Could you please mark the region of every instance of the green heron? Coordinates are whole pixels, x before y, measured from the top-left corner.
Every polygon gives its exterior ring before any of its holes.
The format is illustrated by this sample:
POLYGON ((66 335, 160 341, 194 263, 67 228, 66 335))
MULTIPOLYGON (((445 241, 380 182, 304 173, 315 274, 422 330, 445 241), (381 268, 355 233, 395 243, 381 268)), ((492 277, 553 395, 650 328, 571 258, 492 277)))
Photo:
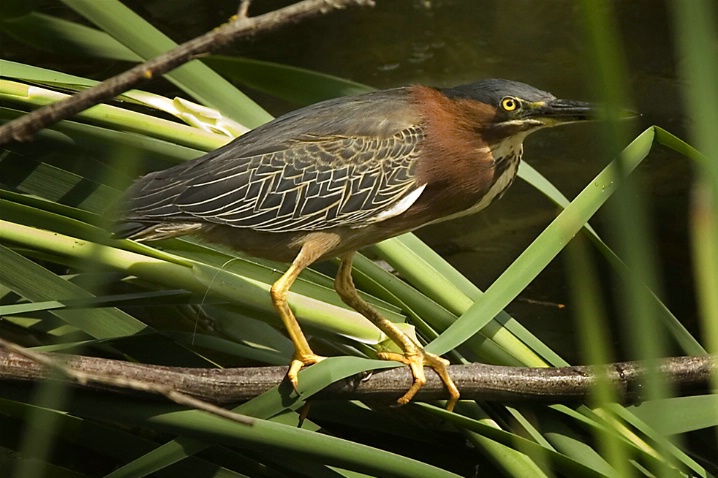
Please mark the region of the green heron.
POLYGON ((288 291, 302 270, 318 260, 341 257, 334 287, 343 301, 369 319, 403 350, 403 354, 380 352, 377 357, 409 365, 415 382, 397 403, 407 404, 425 382, 424 365, 434 369, 445 383, 451 397, 446 408, 452 409, 460 394, 447 372, 448 360, 424 351, 420 344, 378 313, 358 295, 351 277, 352 259, 357 249, 429 224, 481 211, 501 196, 515 179, 526 136, 537 129, 593 118, 595 110, 587 103, 557 99, 551 94, 516 81, 489 79, 450 88, 408 86, 321 102, 284 115, 195 160, 139 178, 124 195, 122 219, 117 224, 116 235, 138 240, 157 240, 195 233, 207 241, 223 244, 257 257, 292 263, 271 288, 271 298, 296 349, 287 376, 296 389, 299 369, 324 359, 313 352, 287 303, 288 291))

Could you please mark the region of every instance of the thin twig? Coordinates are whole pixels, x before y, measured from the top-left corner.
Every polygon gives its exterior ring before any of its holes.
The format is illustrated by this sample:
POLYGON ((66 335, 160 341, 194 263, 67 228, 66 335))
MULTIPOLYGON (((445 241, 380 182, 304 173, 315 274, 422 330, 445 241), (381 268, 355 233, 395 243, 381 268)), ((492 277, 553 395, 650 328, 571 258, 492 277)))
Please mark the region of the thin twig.
POLYGON ((248 13, 249 7, 251 3, 251 0, 241 0, 238 10, 237 16, 240 18, 246 18, 248 17, 248 13))
POLYGON ((22 356, 39 366, 46 375, 48 370, 82 386, 91 388, 98 385, 132 390, 141 392, 161 395, 178 404, 204 411, 217 416, 245 425, 253 425, 255 421, 253 418, 230 411, 177 390, 170 384, 159 384, 143 380, 108 374, 88 372, 67 365, 61 355, 49 355, 35 352, 13 343, 0 338, 0 347, 10 352, 22 356))
POLYGON ((373 6, 373 0, 305 0, 290 6, 252 18, 239 17, 201 36, 188 41, 161 55, 136 66, 91 88, 79 92, 67 99, 45 106, 7 123, 0 127, 0 145, 12 141, 27 141, 39 130, 97 104, 110 99, 153 78, 157 77, 197 57, 214 51, 236 39, 268 31, 290 22, 294 22, 353 5, 358 6, 373 6))
MULTIPOLYGON (((464 399, 510 402, 588 402, 598 382, 605 381, 613 385, 616 400, 623 403, 632 403, 642 400, 642 381, 650 371, 673 384, 683 393, 705 391, 709 386, 711 374, 717 367, 716 358, 711 356, 675 357, 660 360, 653 369, 641 362, 625 362, 596 366, 581 366, 554 368, 533 368, 486 365, 482 364, 452 365, 449 371, 464 399)), ((82 356, 67 356, 62 362, 65 368, 90 374, 120 378, 128 377, 148 383, 160 385, 203 400, 219 404, 228 404, 249 400, 282 383, 287 369, 283 366, 224 369, 186 368, 155 366, 82 356)), ((352 377, 336 382, 311 398, 318 400, 395 400, 409 388, 414 379, 406 366, 373 373, 370 378, 352 377)), ((29 360, 11 353, 0 352, 0 380, 31 381, 54 378, 37 361, 29 360)), ((435 373, 427 373, 427 383, 417 395, 416 399, 421 401, 447 398, 445 386, 435 373)), ((292 393, 292 386, 286 385, 286 393, 292 393)))

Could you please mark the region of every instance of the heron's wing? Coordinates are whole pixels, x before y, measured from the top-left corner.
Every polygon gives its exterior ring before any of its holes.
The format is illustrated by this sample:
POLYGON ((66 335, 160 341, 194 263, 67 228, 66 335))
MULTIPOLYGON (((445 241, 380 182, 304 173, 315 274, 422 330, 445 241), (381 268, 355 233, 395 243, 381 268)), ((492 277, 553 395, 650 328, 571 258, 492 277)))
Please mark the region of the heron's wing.
POLYGON ((421 185, 416 183, 414 165, 421 137, 420 129, 411 128, 384 139, 354 137, 308 138, 297 140, 288 148, 240 160, 215 161, 209 170, 185 184, 186 189, 175 198, 174 203, 183 213, 208 222, 271 232, 319 230, 340 226, 361 227, 399 214, 408 208, 419 195, 421 185))
MULTIPOLYGON (((416 181, 415 161, 422 145, 423 129, 411 105, 404 101, 376 101, 370 94, 355 98, 335 100, 311 107, 311 115, 291 113, 251 132, 218 150, 194 161, 140 178, 126 194, 125 222, 145 225, 166 222, 207 222, 271 232, 312 231, 341 226, 360 227, 395 216, 408 209, 421 193, 423 186, 416 181)), ((406 98, 405 90, 376 93, 394 97, 389 99, 406 98)))

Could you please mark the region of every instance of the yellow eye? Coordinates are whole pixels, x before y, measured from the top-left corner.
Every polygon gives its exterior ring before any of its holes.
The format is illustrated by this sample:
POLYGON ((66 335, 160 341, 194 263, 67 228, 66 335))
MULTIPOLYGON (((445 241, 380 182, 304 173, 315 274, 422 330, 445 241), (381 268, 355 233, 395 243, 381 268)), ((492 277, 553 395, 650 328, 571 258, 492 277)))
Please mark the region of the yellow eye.
POLYGON ((510 97, 506 97, 501 100, 501 106, 505 111, 509 112, 514 111, 518 109, 520 105, 518 100, 516 98, 510 97))

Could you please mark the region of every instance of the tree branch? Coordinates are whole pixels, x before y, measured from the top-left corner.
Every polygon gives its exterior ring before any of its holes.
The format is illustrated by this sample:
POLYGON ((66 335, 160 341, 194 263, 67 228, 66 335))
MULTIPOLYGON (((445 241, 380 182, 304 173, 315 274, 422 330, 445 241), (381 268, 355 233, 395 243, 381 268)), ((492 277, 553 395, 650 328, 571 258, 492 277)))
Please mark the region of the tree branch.
POLYGON ((345 8, 349 6, 373 6, 373 0, 305 0, 290 6, 252 18, 245 17, 249 2, 242 2, 240 13, 235 19, 203 35, 188 41, 167 52, 88 89, 77 93, 67 99, 45 106, 7 123, 0 127, 0 145, 13 141, 28 141, 35 132, 56 122, 70 117, 90 107, 112 98, 138 85, 163 74, 195 58, 199 55, 213 52, 236 39, 271 30, 281 25, 306 19, 333 10, 345 8))
POLYGON ((0 356, 14 356, 26 361, 38 370, 41 375, 48 379, 64 378, 83 387, 94 388, 102 388, 130 390, 138 392, 163 395, 169 400, 179 404, 207 412, 241 424, 250 426, 254 424, 253 418, 230 411, 186 393, 177 390, 173 384, 167 383, 152 382, 126 374, 118 376, 101 372, 95 372, 67 365, 64 361, 65 356, 38 353, 7 341, 0 338, 0 346, 7 351, 0 351, 0 356))
MULTIPOLYGON (((489 401, 575 402, 588 400, 598 379, 608 380, 614 386, 617 401, 627 403, 641 401, 641 382, 649 372, 646 364, 639 362, 623 362, 606 365, 553 368, 530 368, 486 365, 482 364, 452 365, 449 372, 460 391, 462 399, 477 399, 489 401)), ((260 367, 225 369, 183 368, 146 365, 91 357, 37 354, 62 360, 63 367, 68 370, 88 374, 94 377, 107 377, 117 380, 90 381, 78 384, 83 387, 117 390, 123 388, 121 380, 130 379, 173 390, 214 404, 229 404, 248 400, 283 382, 287 367, 260 367)), ((407 367, 374 372, 369 378, 353 377, 334 383, 312 398, 319 400, 335 399, 350 400, 395 400, 411 386, 412 376, 407 367)), ((717 367, 716 358, 711 356, 666 358, 658 362, 655 372, 684 392, 707 388, 712 373, 717 367)), ((16 353, 0 351, 0 381, 34 381, 58 378, 42 364, 16 353)), ((448 398, 444 386, 436 374, 427 373, 427 383, 416 396, 421 401, 448 398)))

